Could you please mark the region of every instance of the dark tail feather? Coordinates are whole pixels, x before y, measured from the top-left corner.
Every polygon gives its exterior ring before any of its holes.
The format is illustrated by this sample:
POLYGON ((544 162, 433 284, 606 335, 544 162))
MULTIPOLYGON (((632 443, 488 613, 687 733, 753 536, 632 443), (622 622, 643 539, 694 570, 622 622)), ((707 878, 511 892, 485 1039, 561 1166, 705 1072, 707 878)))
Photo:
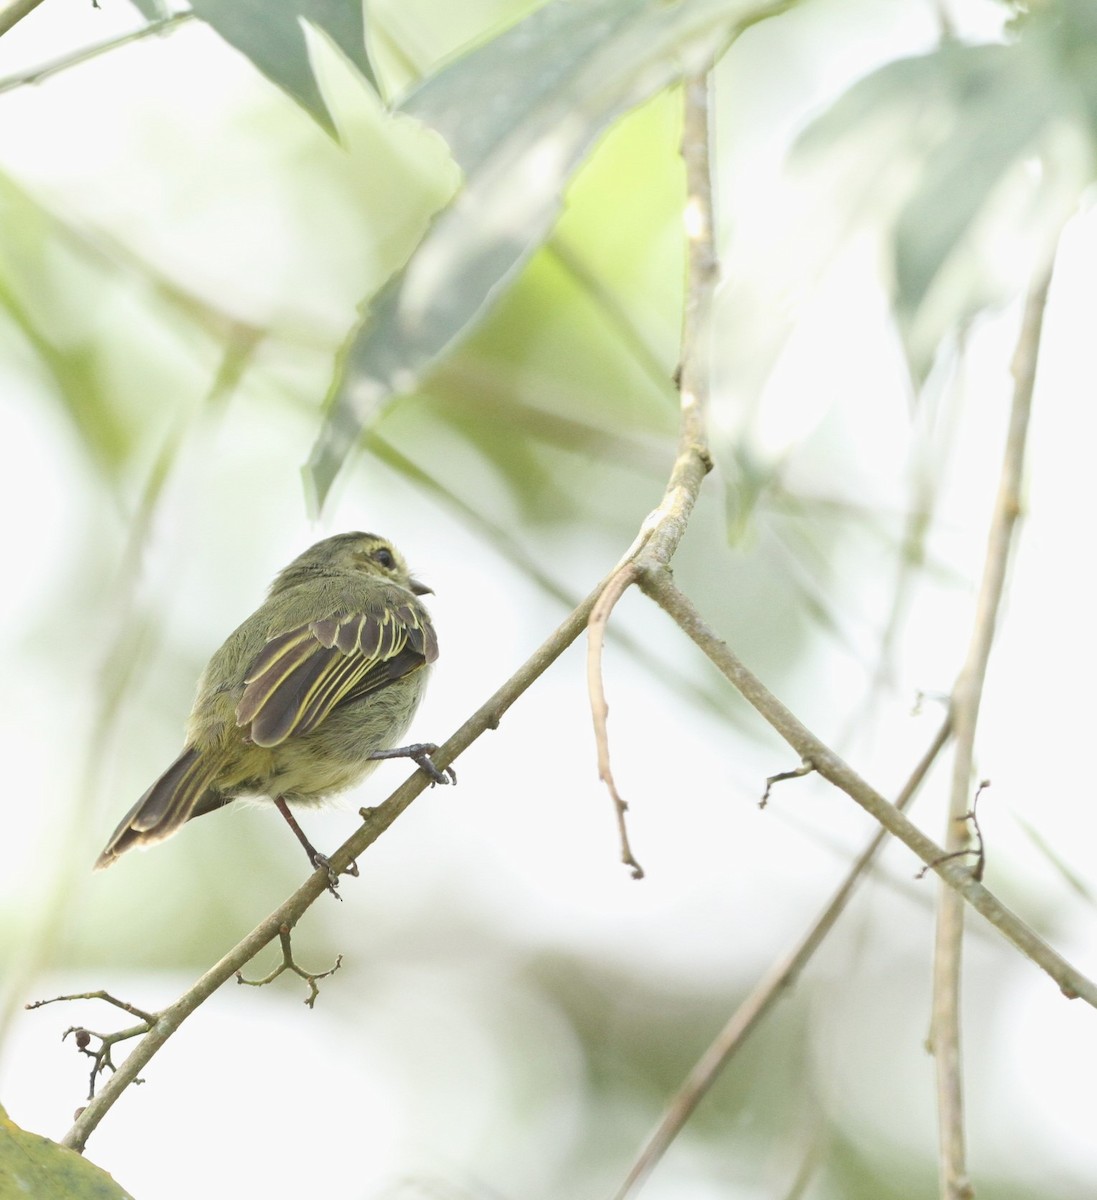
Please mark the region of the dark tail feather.
POLYGON ((120 823, 95 864, 97 870, 109 866, 125 851, 135 846, 153 844, 168 837, 190 818, 218 807, 224 801, 209 788, 221 765, 215 757, 205 756, 196 748, 188 747, 150 788, 141 797, 120 823))

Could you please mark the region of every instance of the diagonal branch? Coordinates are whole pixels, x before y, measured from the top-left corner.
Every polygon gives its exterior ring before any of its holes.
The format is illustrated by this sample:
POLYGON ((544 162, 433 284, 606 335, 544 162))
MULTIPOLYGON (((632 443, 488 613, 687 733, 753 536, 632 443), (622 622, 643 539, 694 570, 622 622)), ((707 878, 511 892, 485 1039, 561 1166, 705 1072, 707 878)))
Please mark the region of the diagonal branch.
MULTIPOLYGON (((1027 434, 1043 319, 1051 278, 1050 263, 1034 282, 1027 298, 1013 364, 1014 394, 996 501, 989 529, 987 550, 967 657, 957 677, 950 699, 956 742, 945 845, 946 852, 955 855, 967 845, 976 730, 986 672, 994 637, 1017 520, 1021 510, 1021 490, 1027 434)), ((964 905, 960 894, 951 889, 943 889, 939 900, 933 975, 933 1000, 930 1043, 935 1058, 937 1079, 940 1195, 943 1200, 966 1200, 974 1194, 967 1174, 961 1045, 961 981, 964 905)))
MULTIPOLYGON (((875 835, 850 869, 844 881, 792 951, 775 962, 737 1009, 692 1069, 666 1107, 662 1118, 634 1162, 613 1200, 626 1200, 636 1193, 657 1165, 725 1067, 763 1018, 797 979, 838 919, 859 883, 874 862, 889 834, 882 828, 875 835)), ((910 803, 950 736, 951 724, 947 718, 896 799, 895 806, 901 812, 910 803)))
POLYGON ((667 569, 657 564, 642 571, 638 586, 667 612, 773 729, 822 776, 853 799, 973 907, 1012 944, 1053 979, 1067 998, 1081 998, 1097 1009, 1097 985, 1056 952, 1029 925, 1009 909, 966 868, 958 864, 817 737, 758 680, 706 623, 688 597, 679 590, 667 569))
MULTIPOLYGON (((179 1026, 269 943, 282 936, 283 928, 292 929, 306 911, 327 888, 327 872, 322 868, 309 877, 304 884, 174 1002, 159 1013, 155 1024, 81 1113, 61 1143, 82 1152, 91 1133, 126 1089, 179 1026)), ((497 728, 504 713, 583 632, 598 596, 609 581, 608 575, 531 656, 431 757, 438 766, 445 767, 487 730, 497 728)), ((425 772, 417 771, 379 807, 363 811, 364 823, 330 858, 333 869, 341 873, 379 837, 431 782, 425 772)))
MULTIPOLYGON (((37 84, 52 76, 131 43, 153 35, 161 35, 194 18, 195 14, 188 9, 148 23, 133 31, 87 46, 43 64, 28 72, 0 79, 0 94, 27 85, 37 84)), ((26 8, 10 23, 14 24, 42 0, 21 0, 0 14, 0 34, 6 31, 5 21, 10 13, 20 7, 26 8)))
POLYGON ((11 0, 11 2, 0 11, 0 35, 6 33, 40 4, 43 0, 11 0))

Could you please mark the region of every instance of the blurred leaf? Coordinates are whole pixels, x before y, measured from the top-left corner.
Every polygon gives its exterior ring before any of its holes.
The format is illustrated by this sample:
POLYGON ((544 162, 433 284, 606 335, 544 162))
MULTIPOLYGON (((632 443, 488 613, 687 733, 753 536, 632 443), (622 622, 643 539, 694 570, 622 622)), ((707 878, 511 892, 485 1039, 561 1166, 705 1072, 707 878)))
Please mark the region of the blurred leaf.
POLYGON ((300 104, 329 133, 335 133, 335 126, 316 81, 309 59, 303 22, 307 22, 326 33, 376 90, 377 83, 366 52, 362 0, 193 0, 191 7, 197 16, 208 23, 221 37, 243 53, 257 69, 300 104))
POLYGON ((309 30, 307 40, 316 81, 357 184, 357 212, 371 252, 365 291, 375 292, 405 261, 422 238, 432 215, 452 198, 460 183, 460 172, 441 136, 412 117, 390 111, 342 52, 324 33, 309 30))
POLYGON ((1089 2, 1069 1, 1040 9, 1018 26, 1021 35, 1010 45, 964 45, 947 40, 932 54, 892 62, 858 82, 804 132, 797 151, 830 152, 861 143, 865 149, 841 184, 852 191, 875 190, 887 209, 887 189, 898 190, 891 225, 896 314, 914 377, 923 382, 941 341, 983 309, 1006 302, 1024 285, 1035 260, 1049 252, 1062 225, 1093 176, 1093 147, 1097 137, 1097 15, 1089 2))
POLYGON ((118 413, 98 370, 99 345, 73 308, 72 281, 59 261, 51 223, 44 212, 16 186, 0 174, 0 224, 20 234, 0 243, 0 314, 6 314, 52 380, 58 398, 98 465, 111 473, 129 452, 134 436, 118 413))
POLYGON ((1053 848, 1049 842, 1037 828, 1015 812, 1014 816, 1021 828, 1035 847, 1061 877, 1067 886, 1090 905, 1097 905, 1097 898, 1092 887, 1075 871, 1070 866, 1058 851, 1053 848))
POLYGON ((12 1122, 0 1106, 0 1196, 33 1200, 119 1200, 126 1200, 130 1196, 108 1174, 81 1155, 41 1136, 24 1131, 12 1122))
MULTIPOLYGON (((633 339, 622 333, 618 315, 606 309, 603 297, 550 251, 536 254, 501 303, 455 353, 444 357, 416 393, 430 404, 429 424, 443 423, 458 432, 504 483, 527 521, 558 525, 579 515, 585 526, 611 519, 607 496, 593 477, 580 484, 576 474, 610 461, 641 485, 645 495, 660 484, 673 453, 676 417, 669 371, 654 379, 647 358, 636 353, 633 339)), ((388 423, 409 407, 406 403, 386 409, 375 427, 388 423)))
POLYGON ((429 367, 483 316, 549 232, 559 210, 563 188, 603 132, 619 116, 688 71, 700 67, 743 28, 789 7, 792 0, 763 4, 746 0, 591 0, 552 0, 532 15, 438 73, 407 97, 401 108, 443 134, 466 175, 466 186, 437 220, 402 272, 378 294, 367 317, 347 343, 341 376, 334 381, 326 419, 305 471, 314 507, 322 505, 341 466, 363 429, 390 397, 413 389, 429 367))
POLYGON ((947 44, 929 61, 933 77, 920 81, 926 90, 943 91, 956 108, 956 124, 950 136, 930 155, 918 185, 900 215, 895 231, 895 266, 899 315, 914 318, 942 267, 966 235, 1011 165, 1034 150, 1037 139, 1056 112, 1056 98, 1043 69, 1034 71, 1031 56, 1018 53, 1018 47, 986 46, 963 47, 947 44))
POLYGON ((91 344, 66 345, 52 340, 47 332, 38 326, 15 292, 0 275, 0 309, 6 312, 52 378, 57 396, 77 429, 82 443, 89 449, 99 465, 111 473, 127 455, 131 444, 127 429, 118 419, 96 378, 95 370, 96 348, 91 344))
POLYGON ((134 5, 143 16, 150 22, 157 22, 168 18, 172 15, 167 0, 133 0, 134 5))
MULTIPOLYGON (((545 568, 540 557, 520 541, 506 524, 498 521, 441 483, 436 474, 425 471, 376 432, 370 431, 365 435, 368 450, 381 461, 410 480, 426 494, 434 496, 449 513, 457 514, 506 560, 527 576, 541 591, 559 602, 567 612, 576 608, 584 598, 560 582, 545 568)), ((635 637, 620 624, 610 624, 608 631, 609 639, 624 648, 658 680, 684 697, 687 701, 722 715, 727 713, 726 693, 707 676, 696 679, 680 669, 670 670, 645 642, 635 637)))

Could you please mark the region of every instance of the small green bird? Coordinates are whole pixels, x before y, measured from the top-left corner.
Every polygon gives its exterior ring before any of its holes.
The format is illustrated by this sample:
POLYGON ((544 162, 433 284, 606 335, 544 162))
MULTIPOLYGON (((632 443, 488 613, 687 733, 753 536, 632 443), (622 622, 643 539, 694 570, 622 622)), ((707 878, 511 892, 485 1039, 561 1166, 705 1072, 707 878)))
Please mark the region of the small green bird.
POLYGON ((128 849, 162 841, 193 817, 216 810, 239 796, 270 797, 305 848, 313 867, 327 867, 332 889, 337 879, 326 859, 309 843, 287 804, 313 805, 360 782, 382 758, 410 757, 438 783, 456 782, 452 768, 441 772, 430 759, 433 743, 394 748, 407 729, 423 695, 429 667, 439 655, 435 630, 418 597, 432 590, 412 578, 402 557, 389 542, 373 534, 354 532, 327 538, 304 552, 275 578, 265 602, 227 638, 203 672, 186 730, 186 744, 181 754, 126 814, 97 861, 96 869, 106 868, 128 849))

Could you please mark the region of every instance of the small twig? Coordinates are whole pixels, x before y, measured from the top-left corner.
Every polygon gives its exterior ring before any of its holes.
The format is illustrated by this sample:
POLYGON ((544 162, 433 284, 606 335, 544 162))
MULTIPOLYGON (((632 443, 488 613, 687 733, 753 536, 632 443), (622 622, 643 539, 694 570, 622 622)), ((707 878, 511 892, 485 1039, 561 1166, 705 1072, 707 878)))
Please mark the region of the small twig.
MULTIPOLYGON (((107 1070, 114 1074, 117 1068, 112 1059, 112 1050, 114 1046, 137 1037, 143 1037, 149 1030, 155 1019, 136 1026, 106 1034, 91 1030, 81 1026, 69 1027, 62 1036, 62 1040, 73 1034, 78 1051, 93 1059, 93 1064, 89 1080, 88 1101, 94 1098, 97 1078, 107 1070), (90 1048, 91 1038, 98 1039, 99 1045, 94 1049, 90 1048)), ((138 1086, 145 1081, 136 1075, 131 1082, 138 1086)))
POLYGON ((945 693, 918 689, 915 694, 915 700, 911 710, 911 716, 920 716, 924 710, 926 700, 931 701, 938 706, 949 707, 949 696, 945 693))
POLYGON ((805 776, 815 771, 814 765, 809 759, 805 759, 798 768, 777 773, 766 778, 766 786, 762 796, 759 801, 759 808, 763 809, 767 807, 773 786, 778 783, 805 776))
MULTIPOLYGON (((665 1154, 708 1091, 760 1021, 795 982, 846 907, 859 882, 873 864, 889 834, 882 829, 877 832, 850 869, 843 882, 791 952, 773 964, 702 1055, 665 1108, 661 1120, 638 1155, 613 1200, 623 1200, 636 1193, 665 1154)), ((895 806, 900 812, 909 805, 950 736, 950 722, 947 717, 896 799, 895 806)))
POLYGON ((82 993, 64 995, 27 1003, 24 1007, 29 1011, 55 1003, 82 1000, 100 1000, 108 1003, 150 1024, 157 1020, 157 1014, 146 1012, 127 1002, 115 997, 103 989, 82 993))
MULTIPOLYGON (((23 86, 36 84, 63 71, 123 46, 153 35, 162 35, 181 24, 194 18, 195 14, 188 9, 151 22, 134 31, 80 49, 72 53, 50 61, 28 72, 0 79, 0 94, 23 86)), ((4 20, 9 9, 0 14, 0 35, 5 31, 4 20)), ((33 7, 42 0, 28 0, 29 7, 33 7)))
POLYGON ((606 701, 602 668, 604 640, 609 617, 618 600, 636 578, 637 570, 634 562, 625 562, 613 575, 592 609, 588 625, 587 679, 597 750, 599 779, 606 784, 613 802, 621 851, 621 861, 631 869, 632 878, 639 880, 644 877, 644 871, 631 850, 626 821, 627 804, 618 791, 611 767, 607 725, 608 705, 606 701))
POLYGON ((678 455, 661 504, 645 521, 639 536, 619 565, 593 609, 588 626, 588 686, 597 750, 599 777, 606 785, 614 805, 623 862, 631 868, 633 878, 642 879, 644 872, 631 852, 625 818, 628 806, 617 789, 610 764, 607 722, 608 711, 602 668, 604 637, 609 618, 620 597, 639 577, 641 556, 666 566, 676 550, 705 474, 711 467, 705 423, 709 386, 707 339, 711 303, 718 272, 713 239, 713 214, 708 102, 709 78, 707 71, 684 82, 684 111, 681 153, 686 169, 686 198, 684 221, 687 240, 687 278, 679 363, 675 376, 679 391, 680 418, 678 455))
MULTIPOLYGON (((973 799, 971 809, 964 815, 963 820, 971 823, 975 837, 975 845, 968 845, 944 855, 940 861, 963 858, 975 855, 976 861, 972 871, 972 878, 981 882, 985 873, 986 860, 985 843, 977 815, 977 804, 984 790, 990 786, 990 780, 982 780, 973 799)), ((922 879, 935 864, 925 864, 914 876, 917 881, 922 879)))
POLYGON ((317 982, 334 974, 342 966, 342 955, 338 955, 333 967, 322 973, 309 973, 295 963, 292 953, 291 930, 288 925, 283 925, 279 931, 279 935, 282 951, 282 961, 270 973, 258 980, 245 979, 241 971, 237 971, 235 976, 238 984, 256 987, 266 986, 288 970, 307 982, 311 991, 303 1003, 312 1008, 319 993, 317 982))
MULTIPOLYGON (((1051 278, 1050 262, 1034 281, 1026 301, 1013 365, 1014 393, 995 506, 989 526, 987 549, 967 656, 954 685, 950 703, 957 738, 944 853, 951 855, 963 848, 967 835, 965 824, 974 762, 974 743, 985 676, 995 633, 1017 519, 1020 513, 1025 451, 1043 320, 1051 278)), ((974 1194, 967 1170, 960 1027, 961 979, 964 906, 955 891, 943 889, 939 902, 933 973, 933 1002, 930 1043, 936 1061, 940 1158, 939 1191, 942 1200, 966 1200, 974 1194)))
MULTIPOLYGON (((118 1070, 112 1059, 112 1050, 115 1045, 147 1034, 159 1019, 160 1014, 147 1012, 102 990, 64 995, 27 1003, 24 1007, 29 1011, 49 1004, 82 1000, 102 1000, 140 1019, 140 1024, 127 1029, 108 1034, 99 1033, 82 1026, 71 1026, 62 1034, 62 1040, 66 1040, 71 1034, 80 1053, 92 1058, 93 1064, 90 1075, 88 1097, 89 1101, 94 1098, 97 1078, 108 1070, 113 1074, 118 1070), (91 1043, 92 1038, 98 1039, 99 1045, 92 1050, 91 1043)), ((133 1083, 139 1084, 144 1081, 134 1076, 133 1083)))
MULTIPOLYGON (((800 756, 811 760, 819 774, 854 800, 925 863, 932 864, 947 852, 921 831, 816 736, 753 675, 723 641, 708 627, 689 598, 676 587, 668 571, 657 569, 643 572, 637 584, 668 613, 762 717, 800 756)), ((1097 985, 1058 953, 982 884, 972 878, 971 872, 946 859, 932 867, 936 874, 960 894, 992 925, 1024 955, 1050 976, 1067 998, 1080 998, 1097 1009, 1097 985)))

